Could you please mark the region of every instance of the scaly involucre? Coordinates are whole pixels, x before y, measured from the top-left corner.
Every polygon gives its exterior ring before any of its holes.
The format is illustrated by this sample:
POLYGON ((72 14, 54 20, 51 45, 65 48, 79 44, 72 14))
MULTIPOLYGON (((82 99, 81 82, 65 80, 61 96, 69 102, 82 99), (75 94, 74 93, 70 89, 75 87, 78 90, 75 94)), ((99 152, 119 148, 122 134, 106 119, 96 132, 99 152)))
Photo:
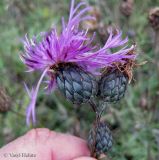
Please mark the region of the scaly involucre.
POLYGON ((82 21, 87 20, 92 20, 95 18, 86 14, 91 8, 87 6, 84 2, 79 3, 75 8, 74 5, 74 0, 72 0, 71 5, 69 18, 67 24, 62 17, 62 32, 58 35, 56 28, 51 29, 51 31, 47 33, 40 34, 40 42, 35 35, 31 40, 26 35, 23 42, 24 44, 24 48, 25 52, 21 55, 21 59, 26 66, 28 67, 29 71, 34 71, 38 70, 43 72, 37 85, 37 86, 30 91, 26 85, 25 86, 30 98, 30 103, 27 109, 27 124, 29 125, 31 116, 35 124, 35 108, 36 100, 39 88, 43 78, 44 78, 45 74, 49 79, 47 82, 47 88, 50 92, 55 88, 56 84, 56 79, 54 74, 51 69, 55 64, 56 66, 60 63, 75 63, 87 71, 94 73, 101 68, 107 67, 112 65, 117 62, 123 63, 127 59, 133 59, 136 57, 133 55, 128 55, 129 52, 134 49, 134 45, 129 48, 125 47, 119 50, 118 52, 111 54, 110 53, 109 49, 119 47, 124 45, 128 42, 128 38, 122 39, 122 32, 118 31, 116 35, 113 35, 112 29, 108 39, 103 47, 97 50, 97 46, 92 46, 92 42, 94 38, 94 36, 90 38, 87 35, 88 30, 83 30, 79 29, 79 25, 82 21))

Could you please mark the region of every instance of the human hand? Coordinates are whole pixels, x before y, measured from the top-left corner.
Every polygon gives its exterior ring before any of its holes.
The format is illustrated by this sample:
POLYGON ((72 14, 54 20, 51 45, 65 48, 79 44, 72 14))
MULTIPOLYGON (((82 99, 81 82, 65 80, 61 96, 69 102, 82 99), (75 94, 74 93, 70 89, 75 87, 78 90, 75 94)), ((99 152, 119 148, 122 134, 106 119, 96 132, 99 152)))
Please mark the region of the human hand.
POLYGON ((77 137, 66 134, 58 133, 44 128, 40 128, 38 129, 33 129, 24 135, 24 136, 20 137, 12 142, 11 142, 0 149, 0 160, 95 160, 94 158, 88 157, 90 156, 90 152, 85 141, 77 137))

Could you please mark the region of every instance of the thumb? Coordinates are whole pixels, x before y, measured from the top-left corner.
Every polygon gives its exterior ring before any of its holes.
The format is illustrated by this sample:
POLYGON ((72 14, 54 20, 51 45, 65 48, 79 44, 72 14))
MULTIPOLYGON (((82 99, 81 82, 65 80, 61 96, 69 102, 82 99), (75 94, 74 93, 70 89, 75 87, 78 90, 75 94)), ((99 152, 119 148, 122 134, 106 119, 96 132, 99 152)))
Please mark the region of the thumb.
POLYGON ((24 153, 28 155, 29 153, 29 159, 38 160, 45 160, 43 159, 52 160, 68 160, 73 159, 77 157, 88 156, 90 155, 90 152, 85 141, 82 139, 66 134, 59 133, 42 128, 38 128, 40 129, 33 129, 23 136, 8 144, 0 149, 0 160, 18 160, 16 159, 24 160, 27 158, 22 154, 24 153), (31 156, 34 155, 34 157, 31 156))

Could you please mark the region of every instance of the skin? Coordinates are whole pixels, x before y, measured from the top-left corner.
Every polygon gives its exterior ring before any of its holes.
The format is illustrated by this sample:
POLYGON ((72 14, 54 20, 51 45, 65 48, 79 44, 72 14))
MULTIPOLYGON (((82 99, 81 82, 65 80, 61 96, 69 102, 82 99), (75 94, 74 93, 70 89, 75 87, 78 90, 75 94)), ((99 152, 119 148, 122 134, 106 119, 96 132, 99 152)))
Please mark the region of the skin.
POLYGON ((11 142, 0 149, 0 160, 52 160, 94 160, 96 159, 90 157, 90 152, 85 141, 84 140, 77 137, 66 134, 58 133, 44 128, 40 128, 38 129, 33 129, 24 135, 11 142), (36 155, 34 157, 28 156, 30 157, 22 156, 22 153, 27 153, 36 155))

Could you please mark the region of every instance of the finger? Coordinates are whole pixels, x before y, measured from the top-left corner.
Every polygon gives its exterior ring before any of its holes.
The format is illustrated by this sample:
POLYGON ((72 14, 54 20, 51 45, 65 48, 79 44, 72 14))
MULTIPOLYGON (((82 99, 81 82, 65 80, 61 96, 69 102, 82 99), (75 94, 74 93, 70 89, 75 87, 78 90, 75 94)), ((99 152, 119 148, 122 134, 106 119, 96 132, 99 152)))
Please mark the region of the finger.
POLYGON ((32 160, 41 160, 46 158, 47 160, 51 160, 50 157, 51 153, 50 152, 50 148, 46 140, 48 136, 50 131, 47 129, 33 129, 26 134, 25 135, 18 138, 12 142, 11 142, 5 146, 0 149, 0 160, 15 160, 19 159, 22 160, 27 159, 32 160), (22 156, 25 154, 29 154, 30 155, 26 158, 26 156, 22 156))
POLYGON ((50 134, 49 142, 52 153, 54 155, 55 159, 61 160, 62 159, 69 160, 78 157, 85 156, 89 156, 90 154, 90 152, 87 146, 87 142, 82 139, 68 134, 64 134, 60 133, 52 132, 54 134, 50 134))
MULTIPOLYGON (((63 159, 68 160, 83 156, 89 156, 90 154, 89 150, 85 141, 79 138, 69 135, 54 132, 47 129, 34 129, 30 131, 25 135, 21 137, 0 149, 0 155, 5 152, 10 153, 16 152, 17 153, 30 153, 36 155, 36 159, 34 156, 34 160, 41 160, 45 159, 50 160, 58 160, 63 159)), ((10 157, 8 159, 4 158, 6 160, 10 159, 10 157)), ((23 157, 21 157, 21 160, 23 160, 23 157)), ((1 159, 4 157, 0 157, 1 159)))

